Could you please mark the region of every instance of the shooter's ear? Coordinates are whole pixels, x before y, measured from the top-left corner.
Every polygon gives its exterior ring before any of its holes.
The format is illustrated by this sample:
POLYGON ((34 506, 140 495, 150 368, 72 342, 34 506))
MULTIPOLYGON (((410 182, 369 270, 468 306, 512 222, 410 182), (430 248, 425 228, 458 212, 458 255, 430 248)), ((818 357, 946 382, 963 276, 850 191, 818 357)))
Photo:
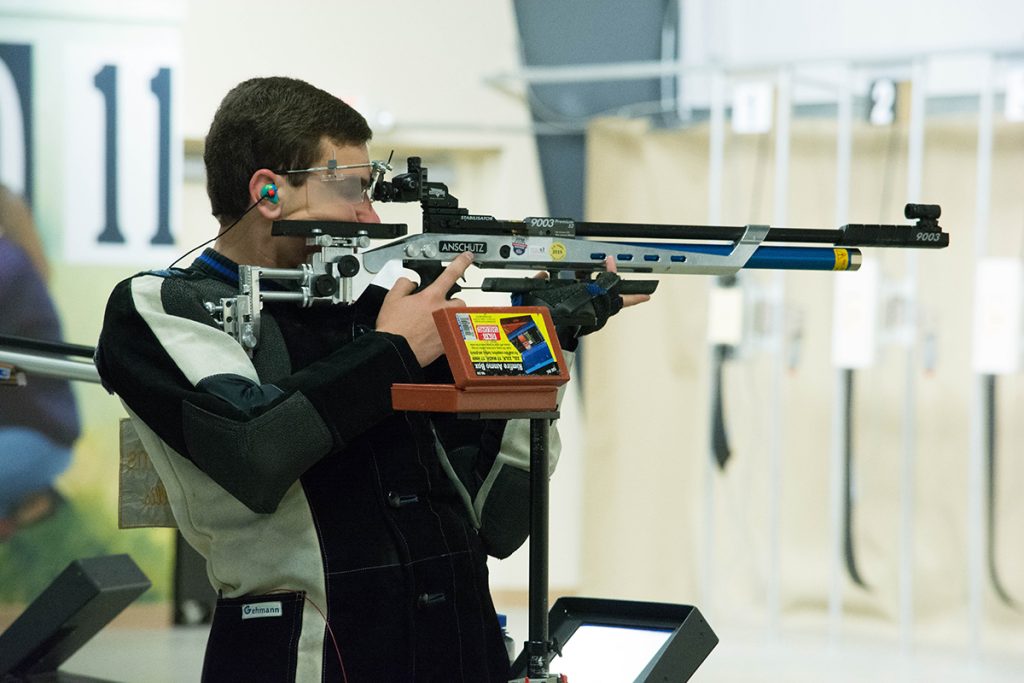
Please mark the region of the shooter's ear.
POLYGON ((267 220, 278 220, 283 212, 281 203, 283 196, 278 184, 278 176, 268 169, 259 169, 250 177, 249 188, 251 202, 257 204, 256 209, 267 220))

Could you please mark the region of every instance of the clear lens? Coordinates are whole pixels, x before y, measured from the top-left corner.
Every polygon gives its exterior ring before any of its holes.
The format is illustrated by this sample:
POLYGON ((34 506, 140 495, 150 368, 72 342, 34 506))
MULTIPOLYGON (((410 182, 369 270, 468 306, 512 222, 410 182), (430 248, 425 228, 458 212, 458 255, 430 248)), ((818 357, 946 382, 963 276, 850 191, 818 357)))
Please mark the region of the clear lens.
POLYGON ((327 206, 340 200, 350 204, 357 205, 372 201, 374 187, 386 171, 392 167, 386 162, 375 161, 366 163, 338 166, 336 159, 330 159, 326 167, 320 167, 279 171, 283 174, 309 173, 317 175, 318 180, 310 179, 305 185, 309 207, 315 208, 327 206), (357 172, 346 174, 341 171, 353 169, 371 168, 370 178, 366 179, 357 172))
POLYGON ((317 173, 305 183, 308 207, 315 214, 331 215, 332 207, 338 207, 339 203, 356 207, 361 206, 365 196, 362 185, 362 177, 355 175, 344 175, 338 172, 332 176, 327 173, 317 173))
POLYGON ((321 177, 321 184, 326 191, 335 197, 351 204, 360 204, 367 200, 366 190, 363 186, 363 177, 356 175, 347 175, 340 173, 327 171, 321 177))

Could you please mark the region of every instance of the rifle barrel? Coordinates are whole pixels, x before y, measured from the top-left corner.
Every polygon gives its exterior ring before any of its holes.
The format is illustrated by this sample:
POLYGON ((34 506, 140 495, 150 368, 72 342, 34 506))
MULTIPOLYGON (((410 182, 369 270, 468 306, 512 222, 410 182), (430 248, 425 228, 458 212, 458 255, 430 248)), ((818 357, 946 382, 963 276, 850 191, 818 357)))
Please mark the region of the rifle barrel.
MULTIPOLYGON (((948 234, 937 227, 908 225, 870 224, 851 224, 838 229, 830 228, 803 228, 773 227, 769 229, 764 241, 778 243, 815 243, 849 247, 866 246, 937 248, 948 246, 948 234)), ((742 237, 747 228, 738 226, 669 225, 590 222, 576 222, 575 227, 576 236, 621 239, 657 239, 735 241, 742 237)))

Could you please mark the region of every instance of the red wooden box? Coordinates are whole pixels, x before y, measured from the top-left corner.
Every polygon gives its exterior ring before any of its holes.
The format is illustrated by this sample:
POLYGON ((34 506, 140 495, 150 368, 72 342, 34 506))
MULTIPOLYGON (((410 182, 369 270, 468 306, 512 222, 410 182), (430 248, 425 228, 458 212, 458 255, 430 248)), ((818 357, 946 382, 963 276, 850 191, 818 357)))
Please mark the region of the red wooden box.
POLYGON ((554 411, 557 406, 557 389, 569 380, 569 374, 548 309, 541 307, 476 307, 441 309, 433 313, 454 379, 454 385, 420 384, 396 384, 392 386, 392 401, 394 409, 427 412, 527 412, 554 411))

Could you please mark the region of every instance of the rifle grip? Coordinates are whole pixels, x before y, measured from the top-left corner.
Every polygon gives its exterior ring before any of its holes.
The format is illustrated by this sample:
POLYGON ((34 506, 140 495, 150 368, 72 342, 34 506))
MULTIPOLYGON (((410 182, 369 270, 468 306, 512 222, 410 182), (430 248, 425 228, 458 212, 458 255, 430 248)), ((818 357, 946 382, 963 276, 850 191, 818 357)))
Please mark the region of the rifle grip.
MULTIPOLYGON (((441 261, 418 261, 404 261, 403 266, 417 273, 420 278, 420 285, 413 291, 416 293, 431 285, 440 275, 446 269, 441 261)), ((456 282, 448 291, 445 296, 446 299, 450 299, 463 290, 456 282)))

